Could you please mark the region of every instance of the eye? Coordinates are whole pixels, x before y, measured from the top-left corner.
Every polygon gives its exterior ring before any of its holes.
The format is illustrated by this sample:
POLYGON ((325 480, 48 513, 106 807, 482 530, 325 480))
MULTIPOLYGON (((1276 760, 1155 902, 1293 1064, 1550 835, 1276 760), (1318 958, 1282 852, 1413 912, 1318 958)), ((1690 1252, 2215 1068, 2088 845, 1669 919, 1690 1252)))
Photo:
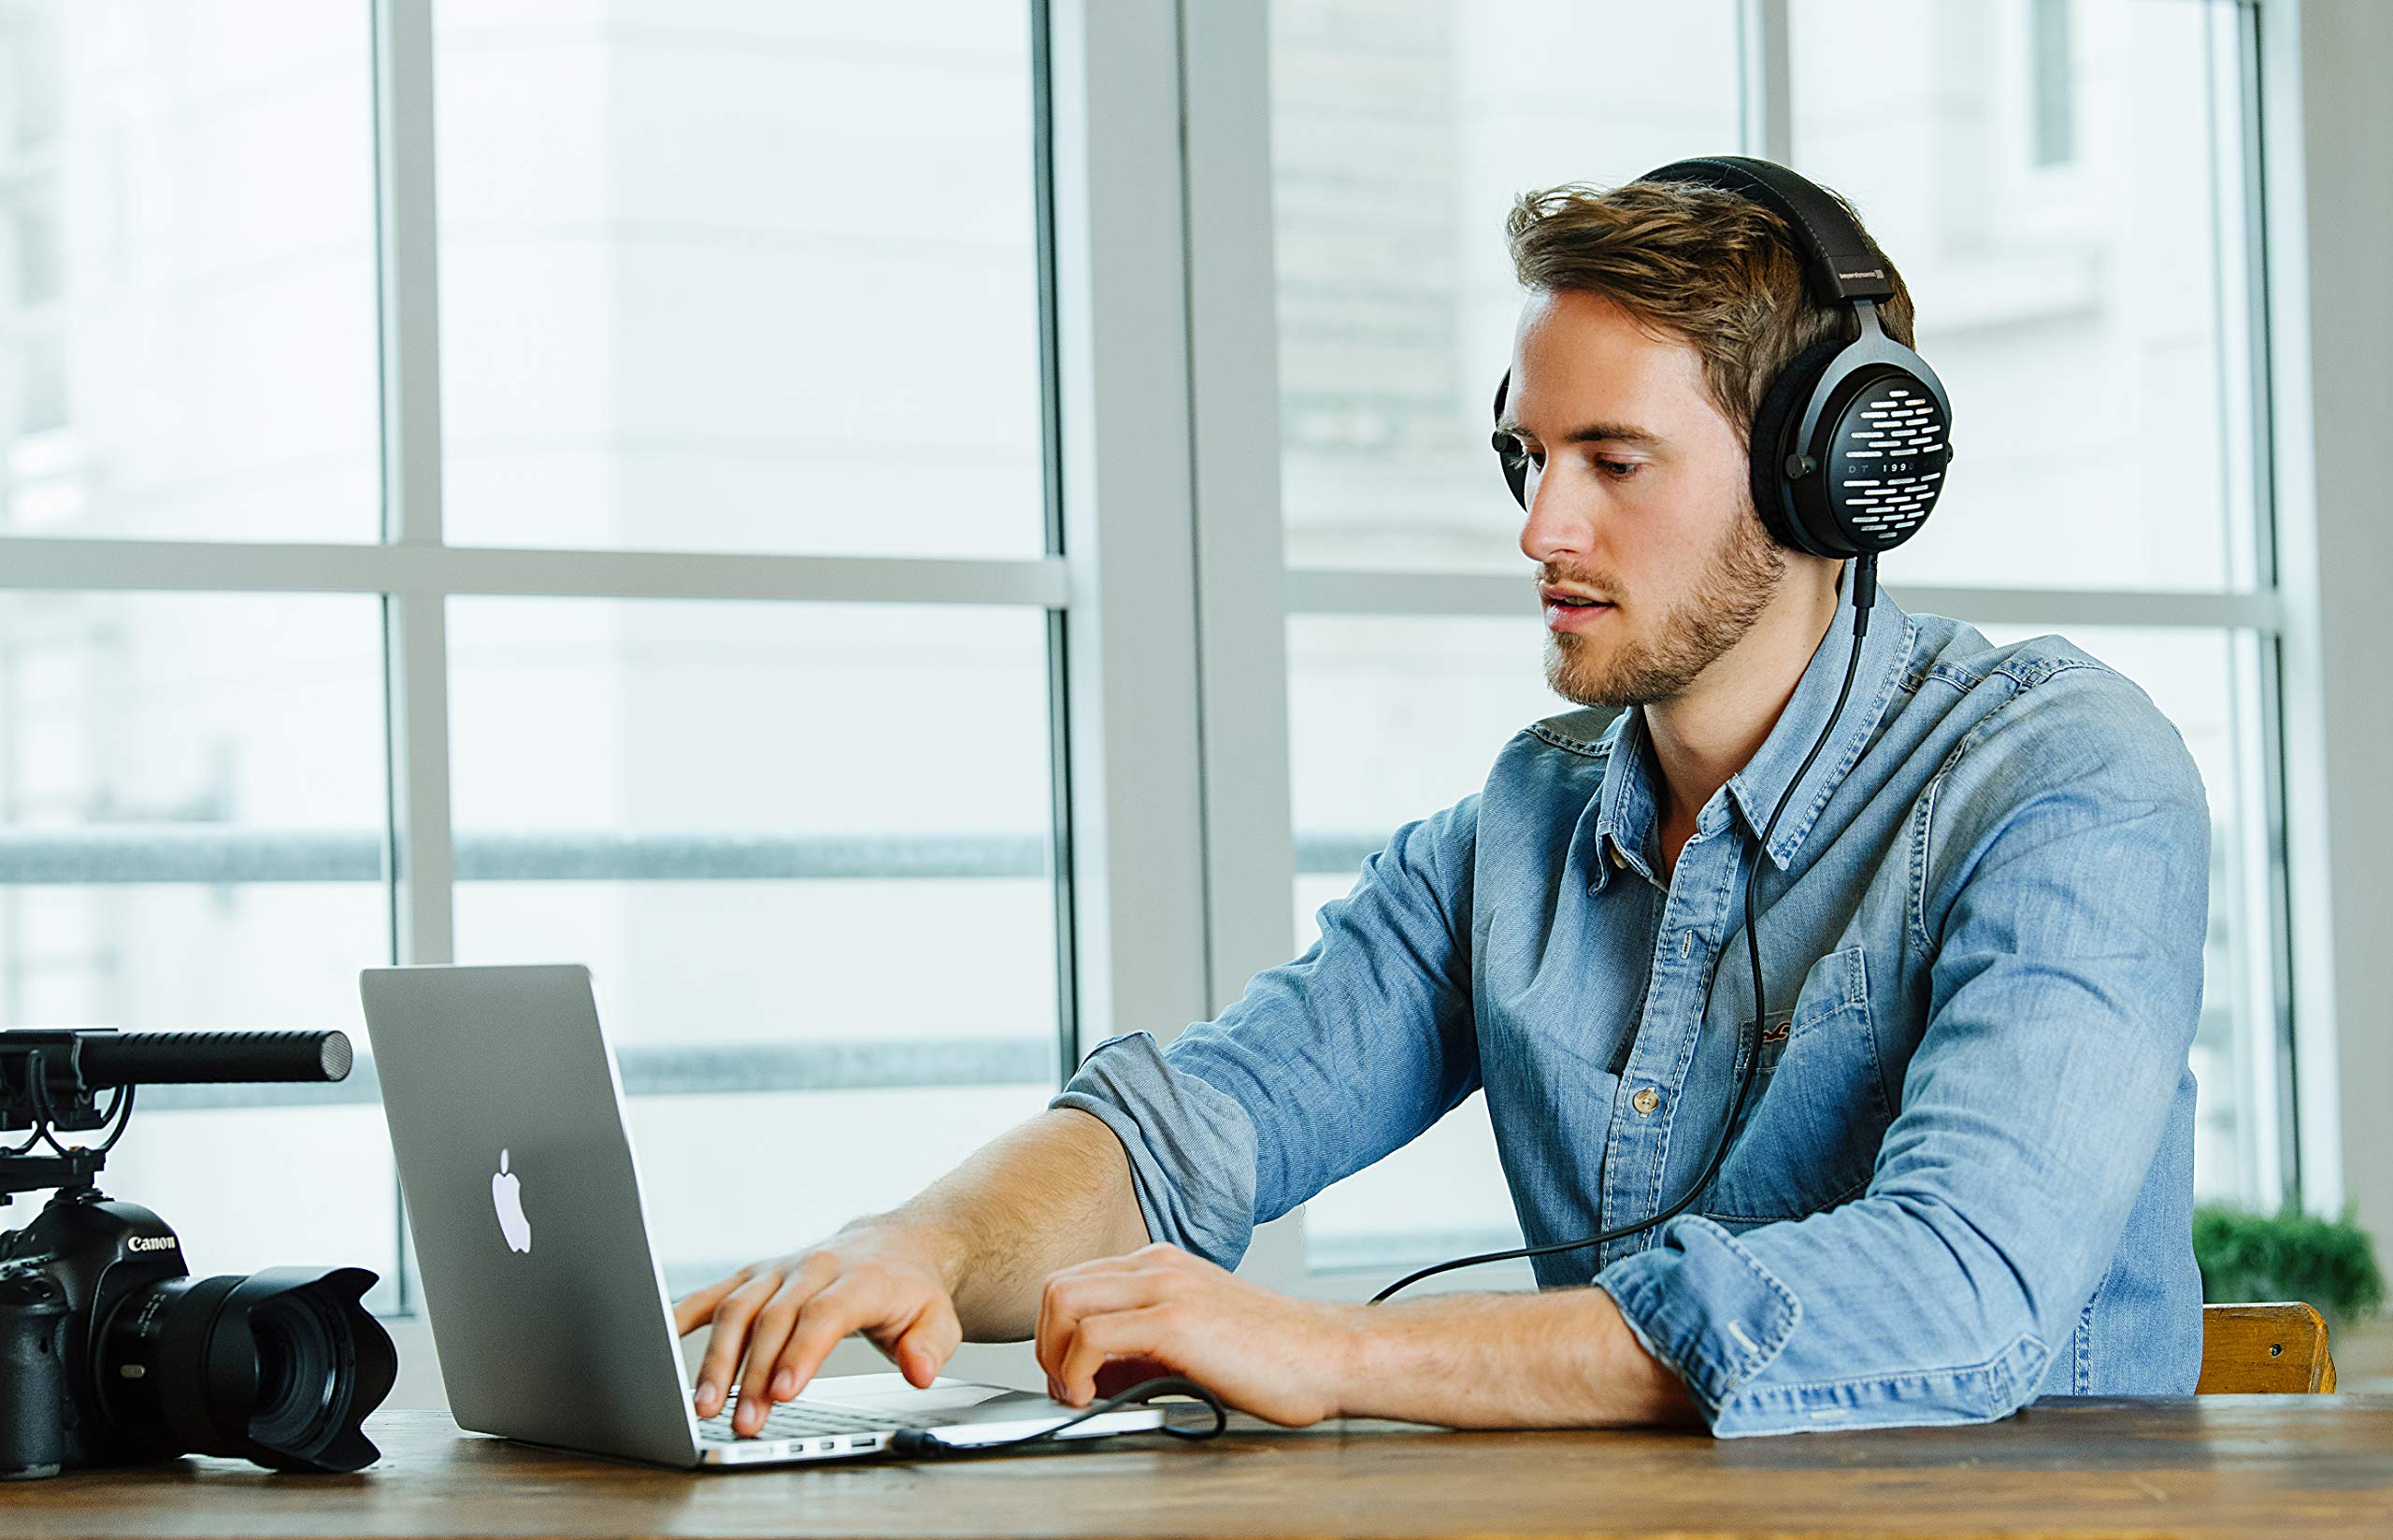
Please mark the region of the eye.
POLYGON ((1641 463, 1598 458, 1595 462, 1598 467, 1612 479, 1624 481, 1630 478, 1643 467, 1641 463))

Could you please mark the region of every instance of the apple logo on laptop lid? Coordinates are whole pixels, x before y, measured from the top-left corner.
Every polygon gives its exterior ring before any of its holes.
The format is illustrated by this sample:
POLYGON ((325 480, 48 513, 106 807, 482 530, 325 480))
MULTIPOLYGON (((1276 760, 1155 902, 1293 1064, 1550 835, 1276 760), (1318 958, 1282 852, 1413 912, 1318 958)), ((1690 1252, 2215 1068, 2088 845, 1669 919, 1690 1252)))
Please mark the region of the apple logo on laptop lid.
POLYGON ((523 1208, 520 1178, 509 1171, 509 1150, 502 1148, 498 1173, 492 1177, 493 1200, 501 1231, 511 1252, 528 1253, 532 1245, 531 1224, 523 1208))

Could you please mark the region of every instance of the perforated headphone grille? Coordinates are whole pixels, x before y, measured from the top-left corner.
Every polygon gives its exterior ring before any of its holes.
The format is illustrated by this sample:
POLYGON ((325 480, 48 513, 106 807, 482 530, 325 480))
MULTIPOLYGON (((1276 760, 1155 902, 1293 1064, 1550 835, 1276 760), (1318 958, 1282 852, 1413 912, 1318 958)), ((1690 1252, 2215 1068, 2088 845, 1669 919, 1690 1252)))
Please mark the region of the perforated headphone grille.
POLYGON ((1865 386, 1844 411, 1827 458, 1830 495, 1857 544, 1881 550, 1899 542, 1925 520, 1941 492, 1946 462, 1946 423, 1933 398, 1910 376, 1890 374, 1865 386))

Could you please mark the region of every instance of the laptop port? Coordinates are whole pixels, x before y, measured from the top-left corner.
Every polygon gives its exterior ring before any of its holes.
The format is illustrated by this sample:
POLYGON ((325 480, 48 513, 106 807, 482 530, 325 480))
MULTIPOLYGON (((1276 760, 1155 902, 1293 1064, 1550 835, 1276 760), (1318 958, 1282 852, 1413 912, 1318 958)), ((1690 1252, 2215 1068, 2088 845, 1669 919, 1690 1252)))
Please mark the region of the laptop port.
POLYGON ((869 1435, 851 1437, 848 1447, 852 1448, 872 1447, 876 1442, 876 1437, 869 1435))
POLYGON ((816 1447, 819 1452, 832 1452, 838 1447, 836 1439, 824 1439, 817 1443, 816 1447))

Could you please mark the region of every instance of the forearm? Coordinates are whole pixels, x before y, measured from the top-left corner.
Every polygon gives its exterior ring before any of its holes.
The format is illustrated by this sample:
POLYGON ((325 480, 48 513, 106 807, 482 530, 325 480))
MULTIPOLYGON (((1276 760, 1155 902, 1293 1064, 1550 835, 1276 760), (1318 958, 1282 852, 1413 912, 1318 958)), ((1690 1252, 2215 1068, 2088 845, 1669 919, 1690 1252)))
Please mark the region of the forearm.
POLYGON ((1580 1288, 1533 1293, 1464 1294, 1353 1308, 1349 1354, 1339 1405, 1343 1416, 1395 1419, 1454 1427, 1578 1427, 1610 1424, 1702 1424, 1702 1415, 1676 1375, 1644 1351, 1609 1294, 1598 1289, 1580 1288))
POLYGON ((1101 1120, 1076 1108, 1050 1108, 994 1139, 907 1204, 854 1222, 899 1226, 914 1232, 935 1259, 967 1340, 1011 1341, 1028 1338, 1036 1328, 1041 1290, 1050 1273, 1087 1260, 1127 1253, 1150 1241, 1121 1143, 1101 1120))

